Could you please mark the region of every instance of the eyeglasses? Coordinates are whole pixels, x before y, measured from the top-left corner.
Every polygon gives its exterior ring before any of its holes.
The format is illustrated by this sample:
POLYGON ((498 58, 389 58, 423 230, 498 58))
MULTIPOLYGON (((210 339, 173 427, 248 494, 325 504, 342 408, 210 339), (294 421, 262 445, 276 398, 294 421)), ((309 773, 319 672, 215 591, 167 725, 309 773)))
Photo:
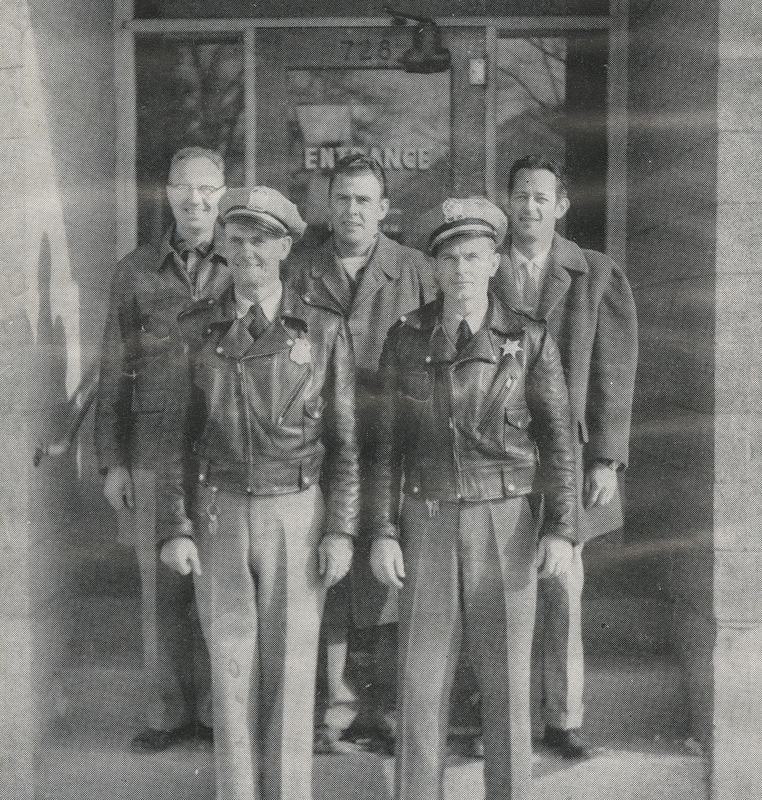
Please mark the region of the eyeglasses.
POLYGON ((178 194, 186 195, 191 195, 194 191, 198 191, 204 198, 208 198, 216 192, 225 187, 222 186, 216 187, 207 185, 197 186, 192 186, 188 184, 168 184, 167 188, 172 190, 178 194))

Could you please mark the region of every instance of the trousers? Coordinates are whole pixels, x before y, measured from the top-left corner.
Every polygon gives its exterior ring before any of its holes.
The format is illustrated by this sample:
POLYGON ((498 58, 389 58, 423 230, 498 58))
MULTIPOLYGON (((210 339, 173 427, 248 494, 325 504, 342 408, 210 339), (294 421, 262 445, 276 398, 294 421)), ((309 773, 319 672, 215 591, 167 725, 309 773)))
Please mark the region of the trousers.
POLYGON ((209 657, 199 624, 194 595, 193 580, 188 576, 181 576, 158 562, 156 547, 156 511, 157 477, 154 470, 134 468, 132 472, 135 500, 135 508, 120 513, 120 538, 135 549, 141 573, 141 622, 147 691, 142 703, 147 726, 161 730, 169 730, 194 722, 200 722, 210 727, 212 723, 209 657))
POLYGON ((399 675, 396 793, 399 800, 442 800, 444 758, 447 739, 450 694, 463 636, 482 696, 485 790, 486 800, 527 800, 531 795, 530 664, 537 591, 535 526, 527 500, 523 497, 481 502, 441 503, 437 513, 430 514, 425 501, 406 497, 402 508, 401 527, 406 575, 400 600, 399 675))
POLYGON ((309 800, 312 795, 312 755, 315 678, 320 622, 325 593, 317 572, 317 549, 321 536, 324 513, 323 497, 317 487, 288 495, 256 496, 202 486, 198 493, 197 543, 202 574, 194 578, 200 618, 209 649, 212 675, 216 790, 218 800, 309 800))
POLYGON ((581 601, 584 579, 582 556, 582 545, 577 545, 574 550, 569 581, 562 581, 556 577, 540 578, 538 585, 538 601, 535 634, 536 667, 541 681, 541 704, 543 720, 546 725, 565 730, 580 728, 584 710, 583 702, 584 672, 581 620, 581 601))

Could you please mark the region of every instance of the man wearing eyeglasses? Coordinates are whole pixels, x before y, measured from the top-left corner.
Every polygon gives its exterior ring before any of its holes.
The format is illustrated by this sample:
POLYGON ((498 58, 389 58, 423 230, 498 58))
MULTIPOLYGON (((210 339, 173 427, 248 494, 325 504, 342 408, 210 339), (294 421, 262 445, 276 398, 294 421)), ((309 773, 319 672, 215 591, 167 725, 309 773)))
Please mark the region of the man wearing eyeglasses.
MULTIPOLYGON (((144 657, 148 671, 146 721, 148 727, 132 739, 133 748, 156 752, 188 739, 212 739, 208 656, 197 622, 191 578, 178 575, 156 561, 156 485, 162 473, 163 441, 178 430, 192 439, 199 417, 191 390, 190 358, 194 340, 180 341, 178 318, 200 319, 231 282, 217 227, 218 203, 224 191, 224 163, 218 152, 191 146, 174 153, 168 175, 167 196, 175 220, 157 248, 144 243, 118 263, 115 273, 105 329, 95 421, 95 439, 101 472, 105 475, 104 495, 120 515, 120 526, 138 554, 143 584, 144 624, 144 657), (157 611, 154 634, 150 611, 154 601, 157 611)), ((195 464, 186 464, 190 487, 194 486, 195 464)))

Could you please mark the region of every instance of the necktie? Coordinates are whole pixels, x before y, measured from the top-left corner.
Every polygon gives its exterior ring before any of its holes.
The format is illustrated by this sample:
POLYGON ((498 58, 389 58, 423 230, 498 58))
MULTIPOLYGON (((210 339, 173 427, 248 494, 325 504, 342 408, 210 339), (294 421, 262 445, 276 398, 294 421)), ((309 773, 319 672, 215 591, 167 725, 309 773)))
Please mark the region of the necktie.
POLYGON ((471 331, 467 321, 464 317, 458 327, 455 345, 457 353, 460 353, 467 344, 471 337, 471 331))
POLYGON ((183 259, 185 263, 185 269, 191 285, 195 291, 198 274, 198 264, 201 258, 197 248, 193 248, 183 252, 183 259))
POLYGON ((250 308, 243 321, 247 324, 251 336, 256 340, 269 327, 270 323, 259 304, 255 304, 250 308))
POLYGON ((536 312, 539 301, 539 292, 537 282, 528 262, 524 262, 522 266, 523 288, 523 302, 525 309, 533 313, 536 312))

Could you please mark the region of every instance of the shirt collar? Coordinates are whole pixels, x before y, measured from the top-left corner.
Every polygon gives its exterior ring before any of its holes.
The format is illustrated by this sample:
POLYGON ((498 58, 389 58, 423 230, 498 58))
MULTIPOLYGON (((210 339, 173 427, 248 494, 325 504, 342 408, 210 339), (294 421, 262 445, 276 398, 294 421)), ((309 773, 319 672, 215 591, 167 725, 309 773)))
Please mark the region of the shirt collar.
MULTIPOLYGON (((164 267, 166 260, 170 255, 174 255, 175 259, 182 263, 182 257, 183 249, 187 249, 187 245, 177 236, 176 225, 173 223, 163 236, 159 249, 159 261, 160 269, 164 267)), ((224 260, 224 255, 222 251, 224 234, 219 222, 215 222, 212 242, 207 245, 202 257, 207 258, 220 258, 224 260)))
POLYGON ((484 306, 474 310, 465 316, 449 311, 446 301, 443 306, 442 317, 442 325, 446 333, 454 342, 457 335, 458 328, 462 319, 466 319, 472 336, 482 327, 489 308, 489 303, 486 297, 484 306))
POLYGON ((552 241, 551 244, 544 250, 537 254, 534 258, 530 259, 525 256, 518 250, 514 244, 511 244, 510 251, 510 257, 511 263, 515 266, 519 266, 526 265, 528 271, 535 277, 538 276, 534 273, 541 274, 545 269, 550 251, 552 247, 552 241), (536 268, 531 268, 532 264, 536 268))
MULTIPOLYGON (((259 302, 259 304, 266 318, 271 322, 274 320, 277 315, 283 293, 283 287, 281 282, 279 281, 276 289, 270 294, 259 302)), ((243 318, 255 304, 255 303, 245 298, 236 295, 235 299, 236 317, 243 318)))

